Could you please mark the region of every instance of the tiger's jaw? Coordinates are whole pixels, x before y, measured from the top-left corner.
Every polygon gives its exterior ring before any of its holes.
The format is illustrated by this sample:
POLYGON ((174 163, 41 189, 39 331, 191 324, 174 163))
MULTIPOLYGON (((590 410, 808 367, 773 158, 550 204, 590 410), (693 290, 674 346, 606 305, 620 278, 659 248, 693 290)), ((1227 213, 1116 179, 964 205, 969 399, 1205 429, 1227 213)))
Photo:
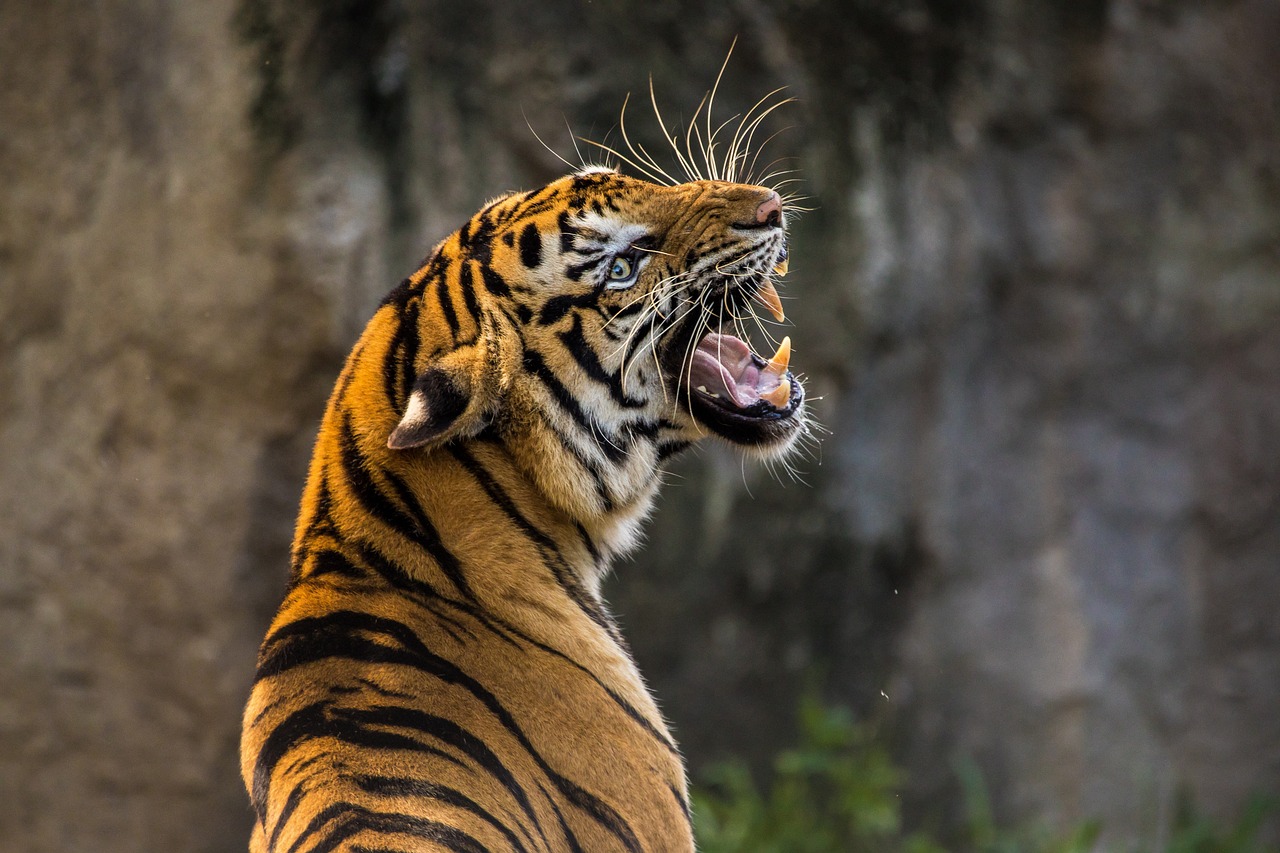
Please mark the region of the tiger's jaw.
POLYGON ((756 352, 748 341, 727 331, 730 317, 736 328, 749 325, 764 329, 759 313, 762 307, 780 324, 786 317, 773 280, 787 273, 787 245, 779 227, 773 235, 766 235, 730 267, 717 267, 717 272, 728 270, 728 276, 717 276, 705 284, 707 293, 696 300, 696 305, 717 305, 715 309, 686 317, 681 329, 668 344, 666 371, 676 389, 676 395, 684 414, 691 418, 699 435, 708 432, 736 446, 767 458, 785 454, 805 429, 805 393, 802 384, 790 370, 791 340, 785 336, 768 358, 756 352))
POLYGON ((676 390, 675 398, 679 416, 691 422, 691 430, 696 438, 712 435, 753 454, 768 458, 785 454, 805 429, 805 391, 800 381, 790 370, 791 339, 785 336, 772 356, 767 358, 755 352, 747 341, 726 331, 709 328, 700 320, 691 332, 683 336, 686 343, 668 347, 668 375, 676 390))
POLYGON ((790 338, 784 338, 774 355, 767 360, 755 353, 745 341, 732 335, 708 331, 701 338, 693 351, 680 389, 693 420, 726 441, 770 455, 786 451, 804 427, 804 388, 789 369, 790 338))

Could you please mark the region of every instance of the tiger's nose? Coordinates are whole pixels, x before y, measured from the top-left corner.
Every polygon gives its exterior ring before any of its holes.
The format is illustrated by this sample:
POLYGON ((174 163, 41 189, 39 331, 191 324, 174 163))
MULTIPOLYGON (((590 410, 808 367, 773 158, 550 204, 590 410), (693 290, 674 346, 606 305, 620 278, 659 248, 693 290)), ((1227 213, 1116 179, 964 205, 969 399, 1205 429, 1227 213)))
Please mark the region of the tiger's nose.
POLYGON ((770 192, 770 196, 757 207, 755 216, 757 224, 768 226, 781 226, 781 201, 777 192, 770 192))

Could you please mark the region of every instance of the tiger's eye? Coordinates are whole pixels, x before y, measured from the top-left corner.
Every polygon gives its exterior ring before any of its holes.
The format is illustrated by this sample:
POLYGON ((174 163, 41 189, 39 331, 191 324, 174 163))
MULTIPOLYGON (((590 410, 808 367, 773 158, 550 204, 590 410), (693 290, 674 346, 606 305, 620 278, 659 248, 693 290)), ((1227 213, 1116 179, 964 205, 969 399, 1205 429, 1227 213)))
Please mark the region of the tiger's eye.
POLYGON ((615 258, 610 269, 608 276, 611 281, 621 281, 629 279, 633 275, 634 266, 633 262, 628 258, 621 256, 615 258))

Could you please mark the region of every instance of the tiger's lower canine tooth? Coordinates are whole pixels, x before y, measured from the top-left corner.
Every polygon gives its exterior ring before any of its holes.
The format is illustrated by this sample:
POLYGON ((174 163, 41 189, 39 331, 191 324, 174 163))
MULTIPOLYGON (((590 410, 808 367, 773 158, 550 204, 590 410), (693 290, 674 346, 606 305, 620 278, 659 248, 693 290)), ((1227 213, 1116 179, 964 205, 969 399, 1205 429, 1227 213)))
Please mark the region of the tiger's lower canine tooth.
POLYGON ((790 381, 784 379, 776 388, 769 392, 760 395, 762 399, 768 402, 776 409, 783 409, 788 403, 790 398, 791 386, 790 381))
POLYGON ((773 357, 769 360, 766 370, 771 373, 778 376, 784 375, 788 368, 791 349, 790 337, 785 335, 773 357))
POLYGON ((772 282, 766 279, 760 286, 756 294, 756 298, 764 304, 769 310, 772 315, 777 321, 781 322, 785 320, 785 316, 780 298, 772 282))

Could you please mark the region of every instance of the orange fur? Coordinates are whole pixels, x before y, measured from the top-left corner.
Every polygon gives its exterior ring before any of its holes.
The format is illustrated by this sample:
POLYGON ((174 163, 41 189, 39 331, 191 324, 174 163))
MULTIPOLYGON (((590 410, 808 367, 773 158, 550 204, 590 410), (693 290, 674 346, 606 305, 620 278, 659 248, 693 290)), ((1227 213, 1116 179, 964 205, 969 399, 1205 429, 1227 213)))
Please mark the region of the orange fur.
POLYGON ((443 243, 379 308, 345 364, 322 422, 298 519, 290 586, 264 642, 244 724, 241 767, 257 814, 252 850, 692 851, 684 763, 597 590, 611 557, 634 546, 669 456, 710 432, 754 450, 782 454, 803 429, 803 399, 798 389, 787 409, 711 427, 690 398, 687 357, 704 332, 751 308, 750 297, 784 257, 781 222, 759 223, 770 189, 708 181, 665 187, 594 169, 493 203, 443 243))

